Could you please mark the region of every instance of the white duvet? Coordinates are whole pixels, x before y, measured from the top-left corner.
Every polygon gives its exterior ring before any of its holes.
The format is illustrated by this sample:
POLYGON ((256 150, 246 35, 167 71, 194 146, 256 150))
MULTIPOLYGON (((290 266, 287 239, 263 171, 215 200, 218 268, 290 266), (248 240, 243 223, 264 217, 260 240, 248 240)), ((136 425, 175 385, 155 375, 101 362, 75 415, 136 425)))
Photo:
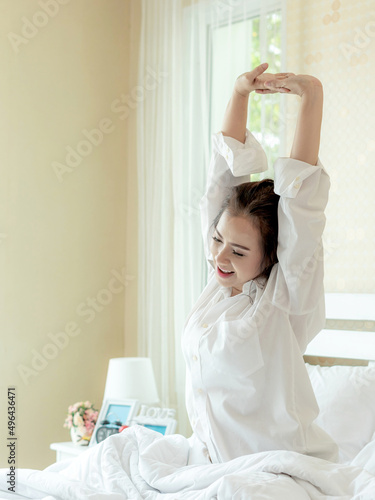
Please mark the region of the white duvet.
POLYGON ((59 462, 41 471, 22 469, 17 470, 16 494, 7 492, 7 469, 0 470, 0 498, 59 500, 121 500, 125 499, 138 500, 169 500, 173 499, 206 500, 212 499, 227 500, 316 500, 328 499, 333 500, 375 500, 375 442, 370 444, 366 452, 360 454, 359 460, 352 465, 340 465, 288 451, 265 452, 241 457, 222 464, 188 465, 190 449, 189 440, 180 435, 165 436, 140 426, 134 426, 119 434, 112 436, 74 459, 59 462))

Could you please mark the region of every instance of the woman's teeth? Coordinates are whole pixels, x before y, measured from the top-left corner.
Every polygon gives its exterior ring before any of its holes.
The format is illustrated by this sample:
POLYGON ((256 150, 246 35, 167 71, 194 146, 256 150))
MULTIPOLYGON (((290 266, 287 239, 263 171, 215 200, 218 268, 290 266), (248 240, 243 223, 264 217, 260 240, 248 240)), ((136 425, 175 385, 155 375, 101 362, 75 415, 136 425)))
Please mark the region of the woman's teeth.
POLYGON ((220 271, 226 274, 230 274, 234 272, 232 271, 225 271, 219 267, 218 267, 220 271))

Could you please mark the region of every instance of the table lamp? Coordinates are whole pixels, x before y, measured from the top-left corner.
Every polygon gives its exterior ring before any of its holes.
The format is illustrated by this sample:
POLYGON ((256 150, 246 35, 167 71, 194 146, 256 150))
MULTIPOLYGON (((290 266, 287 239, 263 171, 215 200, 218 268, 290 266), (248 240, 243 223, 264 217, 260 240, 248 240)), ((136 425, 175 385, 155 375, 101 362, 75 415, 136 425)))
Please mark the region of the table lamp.
POLYGON ((153 404, 159 404, 159 397, 156 385, 151 359, 144 357, 124 357, 120 358, 114 358, 110 359, 108 369, 104 395, 104 399, 114 399, 118 400, 131 399, 136 399, 142 404, 152 405, 153 404))

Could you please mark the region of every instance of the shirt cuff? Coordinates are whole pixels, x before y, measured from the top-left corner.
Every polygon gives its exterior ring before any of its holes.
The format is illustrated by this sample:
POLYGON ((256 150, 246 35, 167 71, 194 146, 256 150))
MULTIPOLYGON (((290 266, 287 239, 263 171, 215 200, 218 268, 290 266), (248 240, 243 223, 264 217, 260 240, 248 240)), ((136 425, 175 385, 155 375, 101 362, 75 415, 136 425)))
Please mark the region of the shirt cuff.
POLYGON ((246 137, 245 144, 231 137, 225 136, 220 132, 213 135, 213 146, 225 159, 233 175, 237 177, 266 171, 268 168, 267 157, 262 147, 248 129, 246 129, 246 137))
POLYGON ((322 170, 327 173, 324 168, 318 157, 317 163, 315 166, 305 162, 291 158, 278 158, 274 165, 275 178, 274 183, 274 192, 282 197, 291 198, 295 198, 297 195, 302 185, 303 181, 319 170, 322 170))

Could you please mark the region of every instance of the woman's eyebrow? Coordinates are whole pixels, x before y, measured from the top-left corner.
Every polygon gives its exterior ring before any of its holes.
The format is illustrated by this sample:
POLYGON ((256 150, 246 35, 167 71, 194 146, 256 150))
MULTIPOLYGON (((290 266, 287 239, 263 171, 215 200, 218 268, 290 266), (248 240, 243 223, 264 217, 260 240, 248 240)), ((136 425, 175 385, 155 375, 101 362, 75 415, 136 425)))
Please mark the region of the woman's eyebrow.
MULTIPOLYGON (((236 247, 240 248, 244 250, 250 251, 250 249, 244 246, 234 243, 232 243, 230 242, 229 244, 236 247)), ((216 227, 215 229, 221 239, 223 239, 222 235, 220 233, 216 227)))

